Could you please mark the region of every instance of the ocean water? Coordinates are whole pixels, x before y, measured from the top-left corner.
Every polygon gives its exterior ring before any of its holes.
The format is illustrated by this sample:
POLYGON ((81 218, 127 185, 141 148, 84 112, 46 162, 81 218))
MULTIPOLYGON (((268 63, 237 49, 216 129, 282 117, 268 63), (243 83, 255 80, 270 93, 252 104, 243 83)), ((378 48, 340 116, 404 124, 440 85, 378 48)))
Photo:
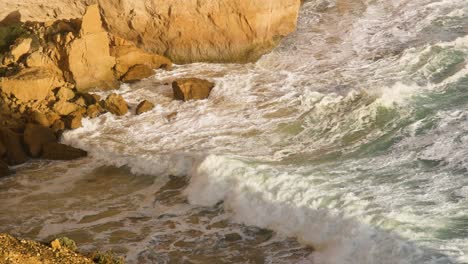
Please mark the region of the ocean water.
POLYGON ((0 231, 45 241, 55 236, 66 235, 76 240, 83 250, 111 249, 124 256, 129 263, 314 263, 321 264, 468 263, 468 2, 464 0, 306 0, 301 9, 297 32, 287 37, 274 51, 252 64, 203 64, 177 65, 173 71, 156 71, 154 76, 136 84, 124 85, 118 90, 134 109, 140 100, 146 99, 156 103, 156 109, 139 116, 130 113, 120 118, 107 114, 92 120, 84 119, 84 127, 63 134, 62 142, 90 151, 89 158, 71 162, 34 162, 18 168, 15 176, 0 180, 0 231), (171 81, 181 77, 199 77, 214 81, 216 86, 208 100, 184 102, 172 101, 171 81))

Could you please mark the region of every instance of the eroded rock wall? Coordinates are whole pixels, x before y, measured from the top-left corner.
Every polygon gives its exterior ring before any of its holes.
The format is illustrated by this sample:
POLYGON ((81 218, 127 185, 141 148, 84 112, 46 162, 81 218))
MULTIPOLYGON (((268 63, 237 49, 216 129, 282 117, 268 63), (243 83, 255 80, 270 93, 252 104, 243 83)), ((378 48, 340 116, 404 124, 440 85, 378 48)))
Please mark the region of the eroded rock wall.
POLYGON ((66 18, 79 17, 83 14, 86 5, 95 2, 99 2, 104 20, 110 32, 120 37, 131 41, 151 52, 167 56, 174 61, 180 63, 199 61, 234 62, 243 62, 255 60, 261 55, 271 50, 280 39, 295 30, 301 0, 173 0, 169 1, 165 0, 65 0, 61 1, 25 0, 19 2, 6 0, 0 0, 0 4, 3 8, 0 12, 0 17, 4 17, 13 12, 18 10, 22 20, 49 20, 66 18))

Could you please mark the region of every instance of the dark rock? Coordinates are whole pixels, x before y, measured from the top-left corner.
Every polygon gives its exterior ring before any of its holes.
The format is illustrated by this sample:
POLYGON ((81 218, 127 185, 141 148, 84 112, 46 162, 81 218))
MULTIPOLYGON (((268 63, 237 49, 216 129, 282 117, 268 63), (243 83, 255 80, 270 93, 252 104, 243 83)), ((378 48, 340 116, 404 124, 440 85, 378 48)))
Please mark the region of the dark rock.
POLYGON ((137 107, 136 110, 136 114, 139 115, 145 112, 147 112, 151 110, 155 107, 154 104, 146 100, 140 102, 137 107))
POLYGON ((85 157, 87 156, 87 152, 83 150, 79 149, 66 145, 58 143, 48 143, 43 146, 42 158, 44 159, 53 160, 72 160, 80 158, 85 157))
POLYGON ((24 141, 31 156, 32 157, 36 158, 40 156, 44 144, 53 142, 57 142, 57 139, 52 129, 33 124, 27 124, 23 137, 24 141))
POLYGON ((28 158, 23 147, 21 143, 21 135, 14 132, 7 128, 0 128, 0 140, 6 148, 6 161, 8 165, 18 165, 27 162, 28 158))
POLYGON ((7 152, 7 150, 4 144, 0 141, 0 158, 2 158, 7 152))
POLYGON ((97 103, 101 100, 101 97, 99 95, 95 94, 85 93, 80 94, 85 101, 86 105, 93 105, 97 103))
POLYGON ((0 177, 2 177, 10 175, 11 173, 7 164, 1 160, 0 161, 0 177))
POLYGON ((175 99, 180 100, 186 101, 191 100, 199 100, 208 98, 212 89, 214 88, 215 84, 206 80, 199 79, 195 78, 188 78, 184 79, 175 80, 172 85, 175 99))

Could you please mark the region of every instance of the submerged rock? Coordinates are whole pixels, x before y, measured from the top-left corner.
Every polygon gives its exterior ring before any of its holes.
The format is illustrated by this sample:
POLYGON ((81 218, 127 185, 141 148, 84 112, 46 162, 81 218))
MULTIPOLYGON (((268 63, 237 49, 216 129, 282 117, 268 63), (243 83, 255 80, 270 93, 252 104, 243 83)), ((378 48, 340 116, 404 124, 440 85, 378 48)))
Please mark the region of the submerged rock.
POLYGON ((188 78, 184 79, 175 80, 172 85, 175 99, 184 101, 205 99, 209 97, 211 90, 214 88, 215 84, 206 80, 199 79, 195 78, 188 78))
POLYGON ((27 124, 24 133, 23 138, 31 156, 31 157, 36 158, 40 156, 44 144, 53 142, 57 142, 57 139, 52 129, 33 124, 27 124))
POLYGON ((155 107, 154 104, 146 100, 145 100, 141 102, 140 102, 137 107, 136 110, 136 114, 139 115, 146 112, 150 111, 155 107))
POLYGON ((125 115, 128 111, 128 106, 122 96, 114 93, 111 93, 106 99, 104 103, 105 109, 111 113, 115 115, 120 116, 125 115))
POLYGON ((66 145, 58 143, 46 143, 48 144, 44 144, 41 158, 51 160, 72 160, 80 158, 85 157, 87 156, 87 152, 83 150, 79 149, 66 145))

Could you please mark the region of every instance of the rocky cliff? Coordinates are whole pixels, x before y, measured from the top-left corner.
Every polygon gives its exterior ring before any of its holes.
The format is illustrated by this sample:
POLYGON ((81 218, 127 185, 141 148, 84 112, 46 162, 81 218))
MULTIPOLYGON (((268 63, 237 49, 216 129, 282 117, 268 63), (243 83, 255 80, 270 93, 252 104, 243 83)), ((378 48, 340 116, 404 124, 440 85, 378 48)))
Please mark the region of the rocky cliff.
POLYGON ((39 0, 27 0, 19 1, 0 0, 0 17, 6 17, 10 14, 9 19, 44 21, 81 17, 87 5, 95 2, 99 2, 104 21, 109 32, 124 39, 131 41, 148 51, 167 56, 174 61, 180 63, 199 61, 234 62, 243 62, 255 60, 261 55, 271 50, 282 37, 294 31, 300 4, 300 0, 184 0, 123 0, 119 1, 111 0, 51 0, 47 1, 39 0))

